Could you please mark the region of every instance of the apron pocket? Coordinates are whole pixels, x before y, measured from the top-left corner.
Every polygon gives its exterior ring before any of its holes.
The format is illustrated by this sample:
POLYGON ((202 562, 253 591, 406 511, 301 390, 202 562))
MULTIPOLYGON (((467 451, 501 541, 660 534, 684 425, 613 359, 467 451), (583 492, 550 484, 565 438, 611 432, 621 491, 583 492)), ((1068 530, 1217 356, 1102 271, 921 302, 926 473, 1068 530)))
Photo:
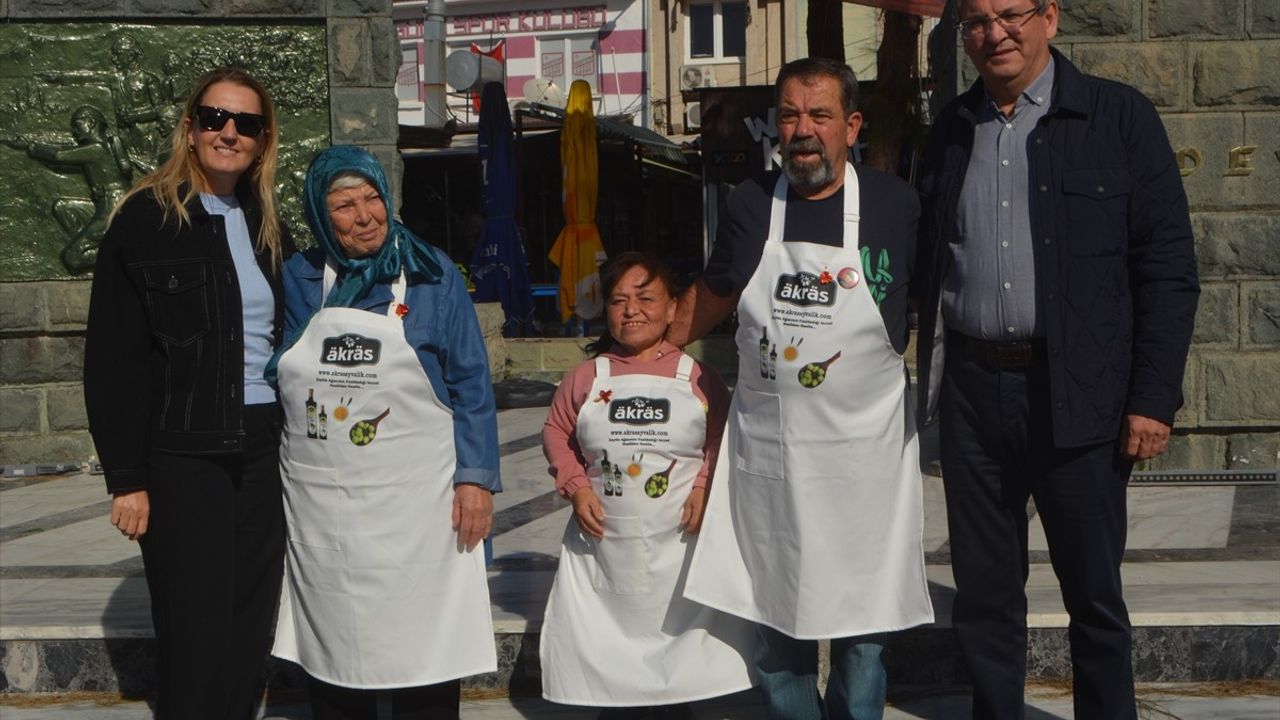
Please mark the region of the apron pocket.
POLYGON ((736 467, 747 474, 783 480, 783 455, 781 439, 780 395, 760 392, 739 384, 737 389, 738 399, 736 416, 737 436, 734 443, 736 467))
POLYGON ((288 539, 292 543, 332 550, 340 550, 342 490, 333 469, 310 466, 295 462, 287 461, 281 464, 284 508, 287 524, 288 539))
POLYGON ((643 518, 611 516, 606 514, 604 520, 604 539, 595 540, 595 561, 591 580, 595 589, 599 592, 621 595, 645 595, 651 592, 650 569, 651 560, 649 543, 644 531, 643 518))

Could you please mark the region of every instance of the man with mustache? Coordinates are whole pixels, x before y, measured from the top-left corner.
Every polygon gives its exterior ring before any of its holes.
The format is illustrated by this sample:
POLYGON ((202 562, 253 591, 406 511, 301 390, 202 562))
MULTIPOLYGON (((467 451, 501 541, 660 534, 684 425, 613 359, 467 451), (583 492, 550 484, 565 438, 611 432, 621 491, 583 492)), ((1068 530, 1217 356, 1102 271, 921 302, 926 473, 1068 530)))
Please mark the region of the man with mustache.
POLYGON ((919 207, 915 192, 899 179, 847 161, 861 125, 856 78, 845 64, 811 57, 784 65, 776 81, 777 125, 784 168, 740 184, 731 195, 704 275, 683 296, 667 337, 678 346, 703 336, 733 311, 738 313, 739 374, 700 540, 691 563, 685 597, 758 623, 755 663, 769 718, 796 720, 881 718, 885 699, 885 675, 880 656, 887 632, 933 621, 921 548, 922 506, 918 451, 902 355, 908 340, 907 293, 919 207), (817 640, 831 639, 831 668, 825 700, 817 692, 817 640))
POLYGON ((1197 270, 1186 198, 1173 151, 1151 102, 1129 86, 1085 75, 1048 44, 1057 31, 1058 5, 1054 0, 960 0, 957 29, 981 79, 939 114, 922 165, 921 272, 915 285, 922 295, 918 365, 922 423, 936 413, 941 419, 941 453, 956 594, 952 623, 972 678, 974 718, 1023 718, 1027 642, 1028 498, 1033 496, 1069 620, 1076 718, 1135 719, 1130 624, 1122 594, 1120 568, 1126 540, 1126 486, 1133 463, 1164 451, 1177 407, 1198 295, 1197 270))

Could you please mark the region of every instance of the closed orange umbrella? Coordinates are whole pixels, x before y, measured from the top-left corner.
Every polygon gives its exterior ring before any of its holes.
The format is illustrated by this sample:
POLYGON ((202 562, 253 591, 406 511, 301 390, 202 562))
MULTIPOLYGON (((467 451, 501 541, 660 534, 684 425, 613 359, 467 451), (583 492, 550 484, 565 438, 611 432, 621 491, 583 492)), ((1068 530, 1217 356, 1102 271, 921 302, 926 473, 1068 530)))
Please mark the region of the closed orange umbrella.
POLYGON ((595 122, 591 105, 591 92, 588 83, 578 79, 571 86, 561 136, 560 152, 562 164, 563 209, 566 223, 549 252, 549 260, 560 269, 559 288, 559 302, 562 322, 567 322, 573 314, 587 320, 599 317, 603 308, 603 302, 598 269, 607 257, 595 221, 598 190, 598 165, 595 122))

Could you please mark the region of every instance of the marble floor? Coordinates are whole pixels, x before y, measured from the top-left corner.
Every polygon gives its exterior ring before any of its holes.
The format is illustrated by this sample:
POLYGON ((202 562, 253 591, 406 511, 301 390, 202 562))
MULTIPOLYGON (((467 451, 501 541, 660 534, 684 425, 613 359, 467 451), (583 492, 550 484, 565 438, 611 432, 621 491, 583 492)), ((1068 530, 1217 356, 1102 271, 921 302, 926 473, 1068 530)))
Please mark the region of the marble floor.
MULTIPOLYGON (((1255 674, 1214 674, 1217 667, 1236 667, 1222 659, 1258 653, 1265 677, 1276 678, 1280 609, 1280 485, 1156 485, 1136 481, 1129 486, 1129 539, 1123 576, 1136 639, 1144 628, 1156 650, 1141 658, 1135 643, 1135 665, 1169 666, 1168 653, 1214 655, 1201 674, 1149 673, 1150 681, 1259 676, 1255 674)), ((99 476, 78 475, 0 480, 0 648, 41 644, 68 647, 63 641, 134 640, 152 637, 148 598, 137 545, 121 537, 108 522, 110 504, 99 476)), ((495 632, 516 635, 538 631, 558 559, 561 537, 571 517, 570 506, 555 494, 539 444, 544 408, 501 411, 498 420, 504 492, 495 497, 495 526, 489 579, 495 632)), ((50 700, 26 707, 20 688, 38 673, 20 661, 40 654, 0 653, 7 688, 0 682, 0 715, 7 720, 78 719, 130 720, 151 716, 144 702, 116 702, 108 707, 91 702, 50 700)), ((1142 691, 1152 704, 1144 717, 1280 719, 1280 682, 1273 680, 1261 690, 1210 697, 1152 686, 1142 691)), ((954 594, 941 477, 927 471, 923 478, 925 505, 924 546, 937 628, 947 628, 954 594)), ((1061 646, 1067 621, 1041 529, 1031 507, 1031 571, 1027 586, 1030 625, 1061 646)), ((595 714, 526 698, 468 701, 464 717, 586 720, 595 714)), ((966 694, 947 688, 935 688, 894 699, 887 719, 965 717, 966 694)), ((758 719, 758 698, 742 694, 697 705, 697 718, 758 719)), ((1046 690, 1029 697, 1028 718, 1071 718, 1070 699, 1046 690)), ((305 704, 286 697, 273 700, 264 718, 309 719, 305 704)), ((922 467, 935 468, 936 436, 924 436, 922 467)))
MULTIPOLYGON (((1135 483, 1129 488, 1129 543, 1123 572, 1134 625, 1280 625, 1280 491, 1274 486, 1157 486, 1135 483)), ((151 633, 146 592, 137 545, 122 538, 108 523, 109 503, 99 476, 83 475, 0 481, 0 640, 63 638, 145 637, 151 633)), ((554 493, 538 438, 545 409, 504 410, 498 415, 504 492, 495 497, 495 527, 490 582, 496 628, 500 633, 537 630, 571 508, 554 493)), ((941 477, 924 475, 926 560, 940 626, 946 624, 953 592, 941 477)), ((1066 621, 1040 526, 1033 515, 1031 527, 1032 566, 1028 587, 1032 626, 1063 627, 1066 621)), ((924 467, 932 465, 928 453, 937 443, 926 435, 924 467)))
MULTIPOLYGON (((1140 717, 1145 719, 1200 720, 1274 720, 1280 716, 1280 695, 1260 693, 1237 694, 1229 688, 1198 686, 1147 686, 1139 688, 1140 717)), ((145 702, 129 702, 105 704, 85 700, 51 701, 34 705, 6 706, 4 696, 0 696, 0 712, 6 720, 149 720, 153 715, 145 702)), ((598 711, 559 705, 532 698, 499 698, 483 700, 463 700, 460 716, 470 720, 594 720, 598 711)), ((886 720, 934 719, 951 720, 968 717, 968 695, 955 691, 921 693, 891 699, 884 716, 886 720)), ((759 720, 763 718, 758 697, 750 691, 693 705, 695 720, 759 720)), ((1070 697, 1057 690, 1033 687, 1028 689, 1026 717, 1030 720, 1066 720, 1073 717, 1070 697)), ((263 720, 309 720, 312 716, 305 702, 289 699, 268 703, 259 717, 263 720)))

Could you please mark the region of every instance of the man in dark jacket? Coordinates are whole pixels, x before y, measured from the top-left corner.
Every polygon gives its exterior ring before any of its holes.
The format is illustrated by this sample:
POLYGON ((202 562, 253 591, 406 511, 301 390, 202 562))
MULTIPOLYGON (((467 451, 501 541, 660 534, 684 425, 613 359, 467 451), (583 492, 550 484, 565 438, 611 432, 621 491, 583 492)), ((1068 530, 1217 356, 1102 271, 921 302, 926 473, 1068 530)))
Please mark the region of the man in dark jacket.
POLYGON ((922 215, 916 292, 921 302, 919 366, 922 421, 939 414, 952 558, 957 590, 952 620, 974 684, 974 718, 1022 718, 1026 650, 1027 498, 1034 497, 1070 621, 1076 718, 1136 718, 1130 655, 1131 630, 1121 590, 1120 568, 1126 537, 1126 486, 1133 462, 1163 453, 1181 397, 1181 382, 1199 290, 1186 197, 1166 134, 1151 103, 1131 87, 1082 74, 1048 44, 1058 28, 1056 0, 960 0, 958 32, 982 79, 939 114, 921 172, 922 215))

